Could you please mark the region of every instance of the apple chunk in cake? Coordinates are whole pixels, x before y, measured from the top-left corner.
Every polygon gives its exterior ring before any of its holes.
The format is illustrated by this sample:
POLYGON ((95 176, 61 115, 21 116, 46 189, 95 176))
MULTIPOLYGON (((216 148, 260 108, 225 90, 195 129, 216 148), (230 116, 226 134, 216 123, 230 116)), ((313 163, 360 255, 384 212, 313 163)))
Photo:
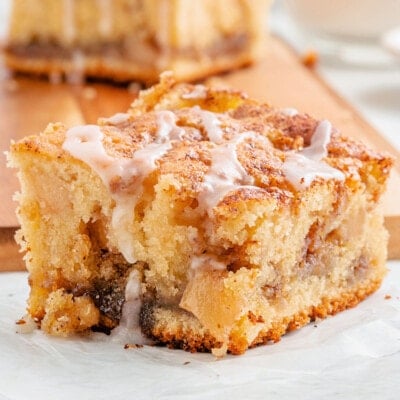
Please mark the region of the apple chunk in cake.
POLYGON ((301 327, 316 317, 324 317, 353 306, 378 288, 385 273, 387 235, 378 204, 393 160, 340 135, 327 120, 318 121, 307 115, 276 109, 249 99, 240 92, 175 83, 170 75, 163 75, 159 84, 141 94, 128 112, 99 120, 98 124, 67 128, 61 124, 52 124, 42 133, 13 144, 9 156, 10 165, 19 168, 20 186, 18 215, 22 226, 17 239, 25 251, 31 289, 27 308, 46 333, 64 335, 96 329, 114 332, 129 330, 137 342, 148 338, 155 342, 195 351, 243 353, 247 348, 270 341, 278 341, 285 332, 301 327))

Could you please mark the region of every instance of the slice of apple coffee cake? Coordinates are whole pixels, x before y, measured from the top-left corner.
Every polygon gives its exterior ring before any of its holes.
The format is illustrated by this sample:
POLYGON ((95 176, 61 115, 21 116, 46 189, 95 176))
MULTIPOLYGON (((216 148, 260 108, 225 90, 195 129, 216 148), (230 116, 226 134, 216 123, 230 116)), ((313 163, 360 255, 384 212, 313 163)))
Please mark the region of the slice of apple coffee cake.
POLYGON ((135 343, 149 338, 156 342, 192 351, 212 351, 217 355, 243 353, 247 348, 270 341, 278 341, 285 332, 301 327, 313 319, 327 316, 355 305, 378 288, 385 273, 387 234, 383 226, 383 216, 378 206, 393 160, 341 135, 326 120, 318 121, 307 115, 260 104, 238 91, 175 83, 172 75, 165 73, 159 84, 141 93, 128 112, 99 120, 98 124, 68 128, 59 123, 49 125, 44 132, 12 144, 9 159, 10 165, 18 168, 21 185, 18 214, 21 226, 17 239, 24 251, 31 289, 28 304, 29 313, 46 333, 63 336, 92 329, 115 332, 125 329, 132 332, 135 343))
POLYGON ((100 78, 123 82, 138 81, 148 84, 156 82, 160 73, 165 70, 173 70, 177 79, 184 81, 201 79, 219 72, 232 70, 253 63, 265 54, 268 13, 272 0, 195 0, 187 1, 165 0, 14 0, 9 2, 11 6, 6 43, 3 52, 4 63, 13 70, 25 73, 48 76, 51 82, 59 82, 65 77, 69 83, 80 83, 85 77, 100 78))

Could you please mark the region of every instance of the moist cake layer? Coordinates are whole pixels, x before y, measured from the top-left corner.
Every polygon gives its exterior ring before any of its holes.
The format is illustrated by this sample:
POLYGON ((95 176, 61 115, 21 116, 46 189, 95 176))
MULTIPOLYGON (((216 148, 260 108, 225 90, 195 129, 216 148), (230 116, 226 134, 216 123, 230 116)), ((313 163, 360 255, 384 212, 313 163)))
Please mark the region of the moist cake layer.
POLYGON ((11 146, 10 163, 18 168, 21 185, 19 216, 21 223, 19 241, 25 250, 31 290, 28 309, 48 334, 63 335, 95 329, 117 334, 128 333, 131 341, 140 342, 148 339, 193 351, 211 350, 218 355, 228 351, 239 355, 249 347, 269 341, 277 341, 286 331, 298 328, 316 317, 323 317, 354 305, 378 287, 385 273, 387 235, 378 205, 392 162, 390 158, 340 135, 328 121, 319 121, 293 110, 278 110, 251 100, 239 92, 206 88, 200 85, 177 85, 167 73, 158 85, 142 93, 128 112, 99 120, 98 124, 67 128, 61 124, 52 124, 40 135, 29 137, 11 146))

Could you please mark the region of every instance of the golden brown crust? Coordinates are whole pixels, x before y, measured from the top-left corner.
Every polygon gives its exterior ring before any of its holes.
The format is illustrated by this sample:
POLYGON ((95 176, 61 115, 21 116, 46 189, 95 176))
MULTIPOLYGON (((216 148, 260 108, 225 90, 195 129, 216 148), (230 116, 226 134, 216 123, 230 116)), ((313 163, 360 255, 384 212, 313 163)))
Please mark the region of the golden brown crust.
MULTIPOLYGON (((252 348, 264 344, 275 343, 281 340, 282 336, 289 332, 300 328, 317 319, 322 319, 336 314, 347 309, 354 307, 368 296, 374 292, 380 287, 383 277, 379 277, 366 283, 361 284, 353 290, 342 293, 339 297, 331 298, 323 298, 319 305, 313 306, 306 310, 300 311, 291 317, 287 317, 282 320, 274 322, 272 327, 267 330, 262 330, 253 341, 250 345, 245 341, 241 342, 232 337, 230 339, 228 350, 231 354, 238 355, 243 354, 248 348, 252 348)), ((170 332, 166 326, 157 326, 157 322, 147 315, 147 321, 143 321, 143 331, 159 345, 165 345, 171 348, 183 349, 190 352, 210 352, 212 349, 220 347, 222 343, 218 341, 211 335, 207 332, 200 332, 181 328, 170 332)), ((152 313, 148 309, 147 313, 152 313)))

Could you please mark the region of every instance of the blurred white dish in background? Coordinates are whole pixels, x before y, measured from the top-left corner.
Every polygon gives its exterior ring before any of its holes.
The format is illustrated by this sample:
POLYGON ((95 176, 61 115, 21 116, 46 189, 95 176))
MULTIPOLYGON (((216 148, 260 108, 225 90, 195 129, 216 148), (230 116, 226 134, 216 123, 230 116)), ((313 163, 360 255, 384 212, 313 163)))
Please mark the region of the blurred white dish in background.
POLYGON ((327 0, 285 0, 288 10, 292 17, 302 28, 324 35, 335 35, 349 38, 371 40, 380 38, 382 34, 400 24, 400 0, 337 0, 333 1, 327 0))
POLYGON ((393 54, 399 57, 400 57, 400 26, 398 26, 398 27, 390 31, 383 35, 382 42, 383 46, 393 54))

